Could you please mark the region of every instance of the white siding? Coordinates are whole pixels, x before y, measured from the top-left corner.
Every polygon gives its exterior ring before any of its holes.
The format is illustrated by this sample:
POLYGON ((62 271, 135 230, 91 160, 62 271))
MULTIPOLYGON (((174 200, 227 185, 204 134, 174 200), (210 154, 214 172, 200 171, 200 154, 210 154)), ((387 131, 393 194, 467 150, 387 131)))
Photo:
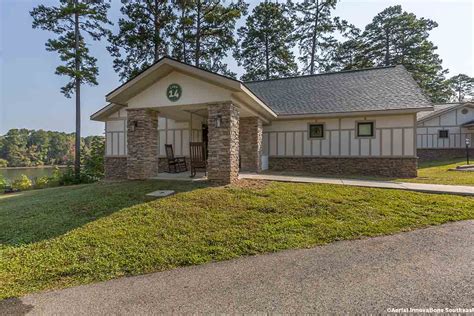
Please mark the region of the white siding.
POLYGON ((121 111, 118 111, 109 117, 110 120, 105 122, 106 152, 106 156, 123 156, 127 155, 126 125, 126 113, 121 113, 122 117, 117 114, 121 111))
POLYGON ((461 125, 467 122, 474 120, 474 108, 465 105, 464 107, 454 108, 452 110, 442 113, 427 120, 418 123, 416 132, 417 148, 423 149, 444 148, 464 148, 466 138, 474 140, 474 130, 470 130, 462 127, 461 125), (449 136, 447 139, 439 139, 438 134, 440 130, 448 130, 449 136))
POLYGON ((404 115, 396 115, 334 118, 322 119, 273 121, 270 125, 264 127, 264 139, 269 138, 269 146, 264 146, 264 155, 277 156, 296 157, 300 156, 353 157, 381 157, 413 157, 415 153, 415 140, 414 136, 415 122, 414 113, 404 115), (366 138, 357 137, 356 126, 359 121, 367 121, 374 122, 374 136, 366 138), (308 127, 310 123, 325 125, 324 139, 308 139, 308 127))
POLYGON ((159 117, 158 122, 159 157, 164 157, 166 154, 164 144, 172 144, 175 155, 185 156, 189 156, 189 142, 202 140, 202 124, 206 121, 204 118, 197 116, 193 116, 192 131, 190 122, 177 122, 173 120, 162 117, 159 117))

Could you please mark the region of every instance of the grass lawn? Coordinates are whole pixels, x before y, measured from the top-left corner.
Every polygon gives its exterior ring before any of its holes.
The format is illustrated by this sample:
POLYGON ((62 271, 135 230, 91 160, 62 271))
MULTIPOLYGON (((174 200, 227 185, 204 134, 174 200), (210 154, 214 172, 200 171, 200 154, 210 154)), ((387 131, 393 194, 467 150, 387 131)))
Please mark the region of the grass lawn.
POLYGON ((394 233, 447 222, 474 218, 474 199, 467 197, 436 195, 402 191, 315 184, 300 184, 269 182, 244 182, 240 186, 222 187, 206 187, 205 183, 197 184, 182 182, 135 181, 129 182, 85 185, 30 191, 15 195, 0 195, 0 299, 42 290, 66 287, 125 276, 164 270, 180 266, 192 265, 291 248, 310 247, 339 240, 394 233), (175 196, 147 202, 143 194, 157 189, 173 189, 179 192, 175 196))
POLYGON ((456 160, 432 161, 419 164, 418 177, 413 179, 398 179, 396 181, 425 183, 440 184, 463 185, 474 185, 474 172, 469 172, 449 171, 449 169, 455 168, 459 165, 466 165, 466 159, 458 159, 456 160))

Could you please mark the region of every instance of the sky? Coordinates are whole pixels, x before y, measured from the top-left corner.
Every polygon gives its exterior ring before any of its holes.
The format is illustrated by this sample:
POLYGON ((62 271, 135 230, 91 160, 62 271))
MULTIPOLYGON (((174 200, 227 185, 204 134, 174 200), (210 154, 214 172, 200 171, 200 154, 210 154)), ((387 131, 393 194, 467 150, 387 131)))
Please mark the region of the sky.
MULTIPOLYGON (((0 0, 0 136, 12 128, 40 129, 73 132, 75 128, 75 107, 74 98, 67 99, 60 92, 60 88, 68 81, 53 73, 60 61, 55 53, 46 51, 44 44, 53 34, 31 27, 32 19, 28 12, 41 3, 48 5, 56 5, 56 1, 48 0, 0 0)), ((406 0, 402 1, 380 0, 340 0, 334 14, 363 29, 375 15, 390 5, 401 4, 404 10, 415 13, 419 17, 431 18, 440 26, 431 32, 430 38, 438 48, 437 52, 443 60, 443 67, 449 69, 449 76, 463 73, 474 77, 474 0, 406 0)), ((90 121, 90 115, 105 105, 105 95, 116 87, 121 82, 112 67, 112 59, 106 49, 106 41, 90 42, 90 53, 97 58, 99 69, 98 86, 83 86, 82 91, 82 135, 102 135, 104 127, 103 123, 90 121)), ((116 22, 120 16, 120 0, 112 0, 112 7, 109 14, 111 21, 116 22)), ((232 70, 240 75, 242 71, 230 56, 226 60, 232 70)), ((253 9, 258 0, 247 0, 253 9)), ((242 25, 245 20, 241 20, 238 25, 242 25)))

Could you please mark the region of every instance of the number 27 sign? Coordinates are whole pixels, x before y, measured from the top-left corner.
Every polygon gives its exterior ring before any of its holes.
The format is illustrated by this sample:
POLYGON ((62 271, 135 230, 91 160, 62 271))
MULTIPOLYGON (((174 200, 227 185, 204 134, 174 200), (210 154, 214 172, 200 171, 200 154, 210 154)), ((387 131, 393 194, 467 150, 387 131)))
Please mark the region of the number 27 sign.
POLYGON ((182 91, 181 87, 177 84, 170 84, 167 89, 167 97, 170 101, 174 102, 178 100, 181 97, 182 91))

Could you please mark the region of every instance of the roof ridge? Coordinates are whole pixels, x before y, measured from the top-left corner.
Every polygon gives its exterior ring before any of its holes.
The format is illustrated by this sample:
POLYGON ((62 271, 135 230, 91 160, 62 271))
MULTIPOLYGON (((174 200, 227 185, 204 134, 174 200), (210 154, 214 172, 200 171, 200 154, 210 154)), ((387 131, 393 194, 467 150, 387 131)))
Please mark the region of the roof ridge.
POLYGON ((254 83, 270 81, 282 80, 291 79, 295 79, 309 77, 321 76, 328 75, 340 74, 365 71, 378 70, 384 69, 393 68, 401 66, 402 65, 388 65, 390 66, 372 67, 369 68, 355 69, 338 71, 328 72, 316 74, 303 75, 286 77, 257 80, 249 81, 244 81, 242 82, 246 84, 249 83, 254 83))

